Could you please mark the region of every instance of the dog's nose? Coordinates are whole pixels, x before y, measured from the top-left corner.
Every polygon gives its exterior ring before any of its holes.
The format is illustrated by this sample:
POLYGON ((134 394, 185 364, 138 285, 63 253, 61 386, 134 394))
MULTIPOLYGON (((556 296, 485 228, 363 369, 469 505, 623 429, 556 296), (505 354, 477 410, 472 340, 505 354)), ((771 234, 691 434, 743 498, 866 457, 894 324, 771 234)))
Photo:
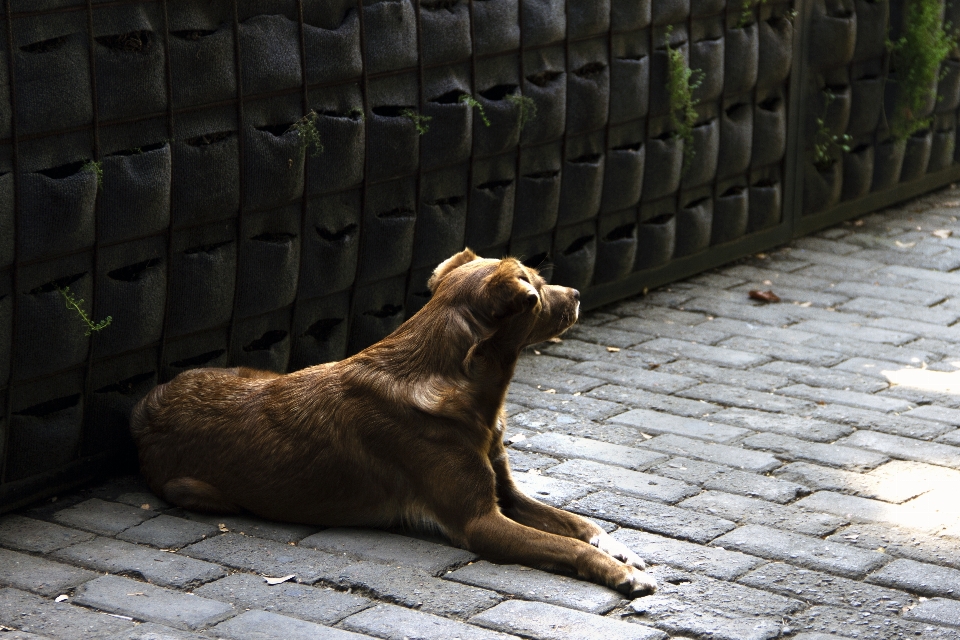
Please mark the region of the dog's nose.
POLYGON ((572 289, 573 295, 574 300, 579 301, 580 299, 580 293, 577 289, 572 289))

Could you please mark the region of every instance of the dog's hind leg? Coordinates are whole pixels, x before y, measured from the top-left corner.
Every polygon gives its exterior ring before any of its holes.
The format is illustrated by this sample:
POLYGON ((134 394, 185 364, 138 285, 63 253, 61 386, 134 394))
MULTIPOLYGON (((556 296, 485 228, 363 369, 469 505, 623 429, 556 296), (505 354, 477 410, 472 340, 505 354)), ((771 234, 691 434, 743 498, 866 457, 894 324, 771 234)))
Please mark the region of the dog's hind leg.
POLYGON ((161 497, 171 503, 186 509, 205 512, 226 514, 239 513, 240 509, 225 497, 219 489, 203 481, 187 477, 182 477, 171 480, 164 484, 161 490, 161 497))

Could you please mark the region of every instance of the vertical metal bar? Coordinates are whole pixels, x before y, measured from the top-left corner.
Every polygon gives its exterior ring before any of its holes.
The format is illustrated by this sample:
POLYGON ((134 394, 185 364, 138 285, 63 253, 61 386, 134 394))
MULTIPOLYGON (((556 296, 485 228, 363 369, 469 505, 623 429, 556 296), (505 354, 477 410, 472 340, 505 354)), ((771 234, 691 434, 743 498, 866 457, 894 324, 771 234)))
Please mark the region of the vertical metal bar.
MULTIPOLYGON (((519 78, 519 90, 522 97, 524 90, 525 71, 524 56, 525 49, 524 11, 524 0, 518 0, 519 48, 518 52, 519 78)), ((523 130, 521 129, 518 135, 518 141, 516 149, 515 166, 515 182, 513 212, 513 222, 514 224, 519 213, 517 207, 521 185, 521 161, 523 145, 523 130)), ((508 251, 509 255, 514 255, 515 240, 512 229, 508 241, 508 251)), ((522 104, 518 103, 516 108, 522 112, 522 104)), ((518 117, 522 120, 522 114, 518 117)))
MULTIPOLYGON (((301 195, 300 246, 297 274, 298 285, 291 311, 289 325, 290 329, 289 336, 291 348, 295 340, 294 329, 301 298, 299 294, 299 279, 302 272, 305 241, 307 230, 308 206, 307 192, 308 180, 308 150, 305 146, 303 150, 304 155, 303 170, 303 191, 301 195)), ((301 72, 301 98, 303 118, 310 112, 309 105, 307 74, 307 62, 305 48, 305 23, 303 5, 303 0, 297 0, 301 72)), ((291 367, 288 359, 287 370, 291 367)))
MULTIPOLYGON (((168 326, 170 321, 170 301, 172 274, 172 264, 174 253, 174 226, 173 203, 171 198, 168 222, 166 233, 167 247, 165 265, 166 272, 164 306, 164 316, 157 353, 157 369, 158 381, 164 381, 163 370, 165 361, 168 326)), ((173 103, 173 86, 172 69, 170 55, 170 32, 168 0, 161 0, 164 31, 164 56, 167 105, 168 143, 170 147, 171 163, 171 183, 168 187, 172 190, 173 150, 175 130, 173 103)))
POLYGON ((782 223, 787 231, 788 237, 792 237, 794 229, 802 213, 803 181, 803 163, 800 157, 803 151, 802 130, 806 89, 808 74, 807 55, 809 44, 808 33, 812 17, 811 11, 812 5, 805 0, 794 0, 797 15, 794 19, 794 47, 788 98, 787 131, 787 141, 784 165, 784 189, 782 223), (798 30, 797 21, 802 26, 798 30))
MULTIPOLYGON (((363 145, 364 151, 364 169, 361 184, 357 239, 358 244, 357 257, 354 279, 350 292, 350 299, 348 307, 348 316, 345 320, 346 341, 348 350, 357 301, 357 291, 359 284, 360 268, 363 262, 364 254, 364 229, 365 207, 370 163, 368 149, 369 128, 365 124, 363 145)), ((361 69, 361 91, 365 120, 372 112, 369 102, 369 82, 366 51, 366 39, 363 9, 363 0, 356 0, 358 15, 360 37, 361 69)))
MULTIPOLYGON (((92 0, 86 0, 89 58, 90 85, 92 106, 93 161, 97 163, 101 162, 99 138, 99 116, 96 62, 96 43, 95 39, 92 0)), ((98 281, 99 259, 99 244, 101 232, 97 219, 102 187, 101 170, 96 172, 98 180, 95 199, 94 216, 94 228, 95 232, 91 273, 92 291, 91 313, 97 319, 98 299, 96 294, 98 281)), ((94 344, 98 337, 96 332, 90 332, 84 377, 84 409, 91 396, 92 378, 92 367, 94 344)), ((81 431, 76 456, 79 458, 84 446, 88 427, 86 409, 81 418, 81 431)))
POLYGON ((233 0, 233 18, 235 66, 237 89, 236 107, 238 138, 239 203, 235 234, 236 246, 235 278, 232 311, 228 332, 228 341, 227 346, 228 362, 233 363, 233 348, 238 318, 238 308, 241 271, 244 222, 244 214, 246 207, 245 162, 244 158, 245 144, 245 135, 243 111, 244 98, 242 76, 242 51, 239 18, 239 0, 233 0))
POLYGON ((19 236, 16 229, 19 206, 19 157, 17 123, 16 71, 11 0, 6 0, 5 4, 8 65, 9 91, 11 106, 11 136, 13 196, 13 209, 11 213, 14 229, 14 260, 11 270, 11 283, 10 372, 5 393, 6 398, 5 415, 5 428, 3 434, 3 449, 0 456, 0 486, 7 480, 9 466, 11 437, 12 395, 14 369, 17 361, 18 299, 18 284, 20 251, 19 250, 19 236))
MULTIPOLYGON (((404 309, 404 316, 408 315, 407 302, 411 294, 412 278, 414 267, 414 249, 416 245, 416 235, 418 223, 420 218, 421 202, 421 193, 423 177, 423 146, 422 141, 418 139, 418 165, 415 180, 414 222, 413 245, 411 249, 411 260, 408 266, 405 280, 403 305, 404 309)), ((420 5, 420 0, 414 0, 414 4, 416 15, 416 27, 418 62, 417 70, 418 78, 418 113, 422 116, 427 100, 424 85, 423 38, 422 31, 422 9, 420 5)))
MULTIPOLYGON (((473 178, 475 158, 476 141, 473 136, 477 128, 473 123, 473 118, 475 114, 471 113, 471 144, 467 170, 466 192, 465 197, 466 205, 464 217, 464 238, 463 245, 466 246, 466 232, 471 215, 471 204, 473 189, 473 178)), ((477 47, 474 14, 474 0, 468 0, 468 12, 470 24, 470 39, 471 43, 470 66, 470 89, 472 98, 478 101, 477 78, 477 47)))

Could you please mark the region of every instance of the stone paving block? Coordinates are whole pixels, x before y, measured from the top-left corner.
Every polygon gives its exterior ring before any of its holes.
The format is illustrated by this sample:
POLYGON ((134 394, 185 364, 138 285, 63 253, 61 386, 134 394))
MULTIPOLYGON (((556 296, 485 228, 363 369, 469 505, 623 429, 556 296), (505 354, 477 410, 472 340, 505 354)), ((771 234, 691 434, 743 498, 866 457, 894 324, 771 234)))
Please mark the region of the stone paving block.
POLYGON ((722 518, 650 501, 603 491, 575 501, 565 507, 569 511, 590 517, 595 517, 611 521, 626 527, 634 528, 700 543, 705 543, 734 528, 734 523, 722 518))
POLYGON ((734 349, 752 352, 761 353, 771 358, 796 363, 822 367, 828 367, 843 361, 845 356, 838 352, 816 348, 805 343, 801 344, 791 344, 744 336, 735 336, 724 341, 719 345, 734 349))
POLYGON ((509 462, 511 470, 515 472, 524 472, 534 470, 542 471, 547 468, 559 464, 561 460, 538 454, 513 449, 509 451, 509 462))
POLYGON ((173 506, 149 491, 136 491, 123 493, 116 497, 114 501, 136 507, 141 508, 146 504, 148 509, 159 510, 169 509, 173 506))
POLYGON ((798 599, 811 604, 839 606, 891 615, 896 615, 902 607, 908 606, 917 602, 916 598, 910 594, 820 572, 796 567, 780 562, 771 562, 738 578, 737 582, 767 591, 798 599))
POLYGON ((124 531, 117 536, 119 539, 135 543, 147 544, 162 549, 176 549, 220 533, 216 525, 192 521, 187 519, 162 514, 124 531))
POLYGON ((691 377, 703 382, 725 383, 731 385, 763 391, 771 391, 779 387, 788 385, 789 381, 785 377, 761 373, 754 369, 736 369, 711 365, 706 363, 682 360, 663 365, 657 369, 661 372, 691 377))
MULTIPOLYGON (((911 320, 917 317, 918 311, 918 306, 874 298, 861 297, 850 300, 839 307, 844 311, 848 311, 874 317, 883 316, 887 317, 892 316, 911 320)), ((922 308, 922 316, 923 322, 948 326, 960 319, 960 313, 939 306, 935 307, 922 308)))
POLYGON ((66 640, 98 640, 107 636, 134 628, 134 622, 95 612, 65 602, 57 603, 26 592, 11 588, 2 588, 0 592, 0 625, 19 629, 24 632, 66 640))
POLYGON ((632 426, 647 434, 672 434, 716 442, 727 442, 738 438, 750 433, 747 429, 709 422, 692 418, 676 416, 664 413, 642 409, 634 409, 608 419, 608 423, 622 424, 632 426))
MULTIPOLYGON (((519 450, 540 452, 561 458, 580 458, 625 467, 631 469, 642 469, 659 462, 666 460, 667 456, 646 450, 584 438, 570 436, 558 433, 542 433, 515 443, 511 446, 519 450)), ((512 467, 514 458, 511 453, 511 461, 512 467)))
POLYGON ((549 474, 577 481, 583 484, 653 500, 669 503, 675 503, 689 496, 695 495, 699 492, 699 488, 680 481, 588 460, 572 459, 548 470, 549 474))
POLYGON ((940 565, 960 569, 960 541, 952 537, 925 534, 911 527, 898 527, 885 524, 858 523, 850 526, 830 536, 828 540, 864 549, 873 550, 883 548, 885 552, 894 557, 902 557, 926 563, 940 565))
POLYGON ((960 602, 943 598, 934 598, 921 603, 905 612, 902 617, 908 620, 946 626, 960 627, 960 602))
MULTIPOLYGON (((839 371, 835 368, 813 367, 792 362, 774 361, 759 367, 757 371, 765 372, 814 387, 821 387, 870 393, 885 389, 890 385, 881 379, 839 371)), ((789 386, 785 383, 777 386, 789 386)))
POLYGON ((953 446, 960 447, 960 429, 958 429, 947 433, 941 436, 936 439, 937 442, 953 446))
POLYGON ((945 273, 934 270, 900 266, 890 266, 882 269, 882 272, 910 278, 920 281, 931 281, 946 284, 952 287, 960 287, 960 275, 953 273, 945 273))
POLYGON ((65 527, 56 524, 12 514, 0 517, 0 546, 18 550, 39 553, 47 553, 76 543, 94 538, 94 534, 65 527))
POLYGON ((696 544, 626 528, 622 528, 612 533, 613 537, 633 550, 647 562, 667 565, 688 571, 704 574, 722 580, 731 580, 759 566, 766 564, 764 559, 734 551, 696 544))
POLYGON ((294 524, 287 522, 277 522, 253 516, 233 516, 218 514, 200 513, 178 509, 175 514, 194 521, 212 525, 219 528, 221 524, 226 526, 227 530, 247 536, 280 542, 297 542, 316 532, 320 527, 302 524, 294 524))
POLYGON ((753 555, 852 578, 859 578, 885 564, 890 558, 881 553, 865 551, 803 535, 759 525, 745 525, 714 540, 712 544, 728 549, 732 549, 753 555))
MULTIPOLYGON (((637 615, 631 616, 628 620, 651 625, 683 637, 701 637, 719 640, 765 640, 781 637, 782 627, 778 621, 766 618, 733 619, 712 613, 704 613, 700 607, 677 598, 657 594, 636 600, 631 605, 631 611, 637 611, 637 615)), ((707 611, 717 612, 716 608, 707 611)))
POLYGON ((518 488, 530 497, 555 507, 560 507, 569 502, 589 494, 594 488, 578 483, 543 475, 534 471, 523 473, 514 473, 513 478, 518 488))
MULTIPOLYGON (((132 629, 116 635, 110 636, 108 640, 208 640, 208 636, 202 636, 198 634, 169 627, 164 625, 149 622, 139 624, 132 629)), ((3 640, 8 640, 5 635, 3 640)))
POLYGON ((73 599, 78 604, 142 620, 160 623, 181 629, 194 630, 212 625, 235 614, 233 607, 224 603, 159 587, 118 576, 107 575, 80 586, 73 599))
POLYGON ((675 457, 652 469, 653 473, 698 485, 702 485, 733 470, 729 467, 682 457, 675 457))
POLYGON ((840 404, 889 413, 894 412, 904 412, 910 410, 914 405, 904 400, 861 392, 834 389, 811 387, 804 384, 798 384, 776 390, 776 393, 792 397, 811 400, 820 404, 840 404))
POLYGON ((758 409, 770 412, 795 414, 813 408, 814 404, 810 402, 781 396, 770 393, 748 390, 721 384, 705 383, 678 393, 684 397, 703 400, 721 405, 751 409, 758 409))
POLYGON ((840 255, 845 255, 860 251, 861 247, 843 242, 808 236, 795 239, 791 244, 792 248, 796 249, 816 251, 824 251, 840 255))
POLYGON ((471 623, 497 630, 539 640, 567 640, 574 637, 580 640, 608 640, 613 637, 622 640, 666 640, 667 635, 661 631, 641 624, 633 624, 541 602, 509 600, 471 619, 471 623))
POLYGON ((528 407, 573 414, 581 418, 591 420, 601 420, 625 411, 627 407, 586 395, 577 396, 559 393, 545 393, 527 385, 515 383, 509 387, 508 397, 511 401, 528 407))
POLYGON ((837 442, 839 444, 873 450, 899 459, 913 460, 960 469, 960 448, 938 443, 927 442, 915 439, 864 430, 861 430, 837 442))
POLYGON ((217 625, 211 631, 216 637, 232 640, 275 640, 279 638, 286 640, 357 640, 370 637, 343 630, 324 626, 314 623, 270 612, 250 610, 217 625))
POLYGON ((775 433, 812 441, 823 442, 832 442, 852 432, 852 427, 805 417, 782 414, 777 414, 749 409, 731 408, 710 415, 710 419, 715 421, 733 425, 756 431, 775 433))
MULTIPOLYGON (((624 386, 639 388, 655 392, 670 393, 699 384, 696 379, 625 365, 612 362, 585 361, 571 367, 570 371, 624 386)), ((591 389, 602 385, 596 384, 591 389)))
MULTIPOLYGON (((890 640, 894 638, 921 638, 925 640, 960 640, 960 632, 956 629, 908 621, 893 615, 874 615, 869 612, 859 612, 845 608, 825 606, 816 606, 796 615, 792 622, 796 627, 817 632, 832 633, 837 630, 842 630, 846 637, 862 640, 890 640)), ((838 636, 830 635, 831 640, 838 636)))
POLYGON ((937 513, 913 508, 910 503, 899 505, 826 491, 820 491, 799 501, 796 505, 810 510, 836 514, 857 522, 874 522, 906 527, 929 532, 937 532, 953 523, 957 519, 955 514, 941 516, 937 513))
POLYGON ((924 338, 933 339, 955 344, 960 343, 960 327, 925 322, 921 319, 924 314, 920 313, 913 318, 909 319, 894 317, 885 317, 873 319, 869 322, 870 326, 896 331, 902 331, 914 334, 924 338))
MULTIPOLYGON (((816 291, 806 287, 799 287, 785 286, 781 283, 774 287, 775 292, 783 302, 810 305, 823 308, 833 308, 849 300, 851 296, 843 295, 835 292, 831 289, 826 291, 816 291)), ((757 284, 746 284, 733 289, 745 294, 757 288, 757 284)))
POLYGON ((516 383, 522 383, 542 391, 550 389, 557 393, 568 394, 581 393, 605 384, 605 380, 594 377, 583 376, 571 370, 534 372, 518 369, 513 378, 516 383))
MULTIPOLYGON (((960 345, 953 343, 935 339, 925 338, 920 338, 908 344, 910 348, 928 352, 934 355, 937 360, 943 358, 954 360, 960 355, 960 345)), ((954 371, 955 367, 947 363, 931 361, 927 363, 929 368, 936 370, 947 371, 954 371), (943 369, 937 369, 938 364, 943 369)))
POLYGON ((679 506, 721 517, 735 522, 756 524, 785 529, 814 536, 824 536, 847 524, 847 520, 829 515, 806 512, 793 506, 776 504, 753 498, 710 490, 683 501, 679 506))
POLYGON ((351 589, 382 601, 387 601, 435 615, 463 619, 489 608, 504 598, 493 591, 440 579, 419 569, 400 565, 390 565, 362 560, 352 562, 325 576, 324 581, 343 589, 351 589))
POLYGON ((134 575, 153 583, 176 588, 184 588, 217 579, 227 574, 222 567, 175 553, 161 551, 113 539, 101 537, 54 552, 53 557, 99 571, 134 575))
POLYGON ((788 503, 803 495, 808 494, 811 490, 801 484, 763 475, 736 470, 730 470, 711 479, 704 483, 704 488, 735 494, 758 498, 768 501, 780 503, 788 503))
POLYGON ((505 640, 516 636, 501 633, 476 626, 389 604, 381 604, 348 617, 339 625, 348 630, 390 640, 416 639, 420 640, 449 640, 456 638, 463 640, 505 640))
MULTIPOLYGON (((541 430, 549 434, 560 434, 577 438, 594 440, 632 448, 648 439, 643 433, 635 428, 611 423, 599 423, 587 420, 582 420, 568 414, 560 414, 544 410, 534 410, 517 416, 517 423, 522 422, 532 429, 541 430), (553 419, 553 416, 562 416, 567 419, 553 419)), ((523 438, 513 436, 518 427, 508 427, 509 436, 505 441, 512 446, 520 445, 526 438, 532 438, 538 435, 534 430, 522 433, 523 438)))
POLYGON ((954 427, 960 427, 960 409, 952 409, 945 407, 940 407, 931 404, 927 404, 907 411, 905 415, 911 418, 920 418, 924 420, 934 420, 937 422, 942 422, 954 427))
POLYGON ((779 457, 789 460, 801 460, 854 470, 868 470, 886 461, 887 457, 868 450, 834 444, 815 443, 777 434, 761 433, 745 439, 742 444, 753 449, 775 452, 779 457))
POLYGON ((774 472, 778 477, 797 482, 805 485, 811 489, 855 494, 865 498, 872 498, 893 503, 901 503, 922 493, 925 490, 916 486, 898 482, 896 478, 887 478, 853 472, 801 462, 787 464, 774 472))
POLYGON ((691 417, 704 417, 718 411, 722 410, 722 407, 700 400, 691 400, 674 396, 648 392, 615 385, 604 385, 585 394, 590 397, 617 403, 630 407, 637 407, 660 411, 666 413, 691 417))
POLYGON ((951 393, 910 387, 903 385, 895 385, 890 388, 879 393, 879 395, 901 399, 916 405, 934 404, 950 408, 956 408, 960 407, 960 398, 951 393))
POLYGON ((729 336, 729 334, 722 331, 717 331, 708 323, 703 323, 693 326, 660 321, 639 317, 626 317, 605 325, 605 328, 621 330, 632 335, 645 335, 650 338, 668 338, 698 343, 708 345, 712 345, 729 336))
POLYGON ((156 511, 142 509, 128 505, 93 498, 57 512, 53 515, 53 519, 61 524, 85 530, 103 535, 115 535, 158 515, 156 511))
MULTIPOLYGON (((765 268, 743 264, 735 264, 723 268, 724 273, 738 277, 757 286, 775 286, 782 283, 792 286, 800 286, 817 289, 826 288, 831 285, 831 280, 812 278, 790 273, 786 270, 776 269, 771 266, 765 268), (766 284, 764 280, 771 280, 770 284, 766 284)), ((800 269, 807 263, 797 263, 800 269)), ((837 231, 837 228, 827 230, 830 232, 837 231)))
MULTIPOLYGON (((692 326, 699 325, 707 320, 705 315, 689 310, 670 308, 669 305, 680 306, 676 301, 671 302, 666 307, 663 300, 654 300, 648 296, 644 298, 622 301, 609 306, 608 310, 620 316, 634 316, 666 324, 676 324, 692 326)), ((689 298, 684 292, 678 292, 681 298, 689 298)), ((688 305, 683 303, 684 308, 689 309, 688 305)))
POLYGON ((816 334, 799 331, 789 327, 771 326, 723 317, 718 317, 711 321, 708 326, 716 330, 738 336, 757 339, 773 343, 791 345, 800 345, 818 337, 816 334))
MULTIPOLYGON (((930 352, 914 348, 909 345, 898 347, 877 343, 866 342, 852 338, 837 338, 832 336, 824 335, 816 342, 819 348, 837 352, 849 357, 857 358, 866 357, 873 360, 890 361, 898 364, 897 369, 902 369, 904 365, 919 367, 924 362, 931 362, 937 359, 936 355, 930 352)), ((847 314, 836 313, 841 316, 847 314)))
POLYGON ((53 597, 57 596, 87 581, 98 577, 95 573, 42 558, 6 550, 0 548, 0 585, 11 587, 53 597))
POLYGON ((544 343, 536 347, 544 355, 560 357, 573 362, 579 362, 588 360, 614 363, 643 368, 672 361, 673 357, 668 355, 633 351, 628 348, 653 337, 639 334, 629 334, 633 339, 617 339, 617 334, 626 333, 600 327, 592 327, 588 330, 598 335, 584 336, 584 340, 576 339, 580 333, 572 335, 568 332, 559 343, 544 343), (612 338, 609 342, 593 343, 601 337, 612 338), (618 350, 611 351, 610 346, 618 350), (589 337, 591 341, 584 341, 589 337))
POLYGON ((749 367, 767 362, 769 357, 732 348, 714 347, 686 341, 664 338, 657 338, 637 346, 633 350, 663 352, 671 355, 705 362, 719 366, 734 367, 749 367))
POLYGON ((725 289, 735 287, 744 283, 744 279, 733 274, 728 274, 724 269, 724 273, 712 272, 704 272, 697 275, 684 281, 684 284, 688 283, 692 283, 720 289, 725 289))
POLYGON ((837 371, 846 371, 865 376, 873 377, 882 380, 887 381, 884 371, 898 371, 903 369, 903 365, 898 362, 879 360, 874 358, 858 357, 851 357, 831 368, 837 371))
POLYGON ((550 573, 518 565, 496 565, 483 560, 467 565, 445 575, 444 579, 503 593, 522 599, 543 602, 596 614, 604 614, 623 602, 622 596, 611 589, 575 578, 550 573))
POLYGON ((617 320, 620 316, 612 316, 603 326, 586 326, 579 322, 568 330, 563 337, 563 342, 558 345, 550 345, 547 349, 547 353, 555 353, 554 349, 565 344, 569 346, 568 355, 561 356, 579 360, 583 358, 576 356, 589 349, 588 353, 600 355, 605 352, 611 357, 615 357, 617 353, 607 351, 605 347, 610 346, 624 349, 652 338, 652 336, 633 332, 616 329, 611 323, 617 320), (598 345, 602 350, 595 350, 598 345), (590 346, 584 344, 590 342, 590 346))
MULTIPOLYGON (((651 574, 656 578, 659 586, 655 596, 636 599, 631 603, 630 610, 638 611, 640 605, 651 603, 657 598, 681 603, 694 606, 697 612, 709 611, 721 616, 753 619, 762 616, 781 618, 804 608, 804 603, 799 600, 738 584, 672 568, 665 569, 661 566, 651 570, 651 574)), ((647 613, 652 613, 653 607, 646 607, 647 613)))
MULTIPOLYGON (((658 436, 640 445, 644 447, 670 454, 698 459, 728 465, 732 467, 757 472, 765 472, 770 471, 780 466, 780 462, 768 453, 700 441, 675 435, 668 434, 658 436)), ((756 438, 767 434, 761 434, 750 438, 756 438)))
POLYGON ((817 418, 827 421, 887 433, 923 439, 932 439, 950 428, 942 423, 909 417, 902 415, 891 415, 854 407, 828 404, 822 406, 818 405, 810 414, 811 417, 817 418))
POLYGON ((854 324, 805 320, 793 326, 796 330, 839 338, 846 337, 865 342, 881 343, 899 346, 915 340, 919 335, 906 331, 898 331, 854 324))
POLYGON ((352 557, 394 565, 402 565, 419 569, 431 574, 435 574, 446 569, 475 560, 477 556, 471 552, 451 546, 387 532, 381 530, 358 528, 329 528, 302 540, 298 545, 303 548, 311 548, 335 555, 352 557))
POLYGON ((534 350, 526 350, 522 352, 517 364, 516 370, 524 372, 528 374, 538 372, 542 373, 551 372, 562 372, 567 370, 576 363, 574 360, 563 357, 559 357, 549 354, 545 354, 538 349, 534 350))
POLYGON ((944 299, 944 295, 937 293, 905 287, 898 287, 869 283, 845 281, 837 283, 830 290, 853 297, 860 297, 877 298, 926 307, 939 303, 944 299))
POLYGON ((279 577, 295 573, 297 582, 311 584, 346 564, 349 560, 323 552, 259 538, 232 533, 228 533, 216 537, 207 539, 184 548, 179 553, 187 556, 270 577, 279 577))
POLYGON ((936 596, 957 599, 960 595, 960 570, 901 558, 891 562, 866 578, 867 582, 931 597, 936 596))
POLYGON ((617 319, 620 316, 602 311, 593 311, 592 313, 586 314, 582 314, 578 322, 578 326, 585 326, 590 327, 599 326, 617 319))
POLYGON ((526 407, 509 402, 505 402, 503 406, 505 412, 508 417, 512 416, 516 414, 527 410, 526 407))

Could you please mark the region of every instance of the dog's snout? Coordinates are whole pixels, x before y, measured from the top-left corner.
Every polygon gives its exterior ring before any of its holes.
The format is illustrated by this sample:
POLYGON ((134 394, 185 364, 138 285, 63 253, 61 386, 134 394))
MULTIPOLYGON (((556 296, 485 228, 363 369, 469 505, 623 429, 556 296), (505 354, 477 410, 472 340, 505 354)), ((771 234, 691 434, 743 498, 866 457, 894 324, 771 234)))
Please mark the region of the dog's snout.
POLYGON ((575 301, 579 301, 580 299, 580 292, 576 289, 571 289, 572 293, 572 296, 575 301))

